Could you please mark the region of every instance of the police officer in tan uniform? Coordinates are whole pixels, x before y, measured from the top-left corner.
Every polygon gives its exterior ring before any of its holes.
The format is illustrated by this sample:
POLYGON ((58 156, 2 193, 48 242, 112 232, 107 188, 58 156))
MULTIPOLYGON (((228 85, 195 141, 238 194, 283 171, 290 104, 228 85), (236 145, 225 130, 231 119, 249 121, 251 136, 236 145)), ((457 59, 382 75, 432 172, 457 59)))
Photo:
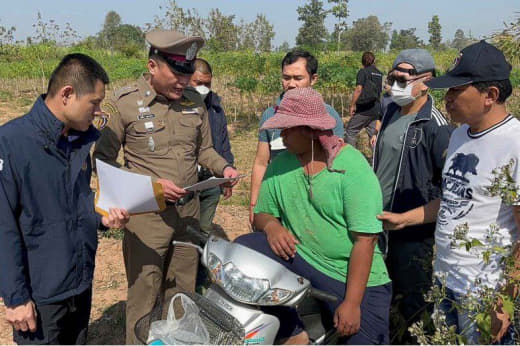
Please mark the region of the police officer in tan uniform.
POLYGON ((162 185, 166 199, 170 204, 164 212, 134 216, 126 226, 123 244, 123 252, 128 283, 128 297, 126 309, 126 344, 138 343, 134 331, 135 324, 141 317, 150 312, 159 296, 169 297, 178 290, 194 291, 198 259, 197 251, 193 248, 181 245, 171 246, 172 240, 189 241, 191 236, 186 233, 186 225, 198 227, 199 201, 182 188, 197 183, 197 163, 209 169, 218 176, 237 177, 237 171, 213 150, 207 111, 200 95, 193 88, 187 88, 191 75, 194 71, 193 62, 204 41, 199 37, 187 37, 176 31, 154 30, 146 34, 146 40, 151 46, 147 65, 148 71, 133 84, 120 89, 101 107, 110 120, 95 148, 94 157, 115 165, 119 150, 123 145, 125 168, 132 172, 151 176, 162 185))

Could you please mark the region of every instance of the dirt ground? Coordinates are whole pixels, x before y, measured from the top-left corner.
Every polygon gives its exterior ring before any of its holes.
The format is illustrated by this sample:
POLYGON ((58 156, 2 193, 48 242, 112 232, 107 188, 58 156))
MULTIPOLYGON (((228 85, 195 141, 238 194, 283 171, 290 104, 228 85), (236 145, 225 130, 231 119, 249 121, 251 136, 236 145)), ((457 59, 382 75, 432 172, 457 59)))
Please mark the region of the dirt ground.
MULTIPOLYGON (((96 267, 93 286, 93 298, 88 344, 124 344, 125 324, 124 315, 127 289, 123 263, 121 240, 104 237, 100 237, 96 261, 96 267)), ((214 221, 214 229, 223 231, 228 238, 232 240, 239 235, 249 232, 248 214, 250 179, 249 175, 237 184, 230 199, 219 204, 214 221)), ((235 165, 241 173, 250 174, 256 151, 257 129, 239 122, 228 125, 232 149, 235 159, 235 165)), ((22 98, 0 100, 0 125, 29 111, 36 95, 32 94, 22 98)), ((5 309, 0 297, 0 344, 13 344, 11 327, 5 322, 5 309)), ((369 138, 363 134, 360 139, 364 148, 369 138)), ((257 122, 253 118, 253 123, 257 122)))
MULTIPOLYGON (((122 256, 122 241, 112 238, 100 237, 94 279, 93 303, 89 331, 89 344, 124 344, 124 314, 127 289, 122 256)), ((228 201, 224 201, 218 206, 214 224, 216 229, 222 229, 230 240, 249 231, 247 207, 250 176, 243 180, 234 190, 234 196, 228 201)), ((249 174, 256 149, 256 131, 230 126, 230 136, 238 170, 249 174)), ((31 105, 21 105, 17 102, 5 101, 0 101, 0 125, 13 118, 25 113, 30 109, 31 105)), ((0 298, 0 344, 13 344, 11 327, 5 321, 5 308, 0 298)))
MULTIPOLYGON (((94 278, 93 300, 89 331, 89 344, 124 344, 125 329, 124 314, 127 288, 123 264, 121 240, 101 237, 96 258, 96 268, 94 278)), ((247 212, 246 207, 239 207, 228 205, 223 205, 218 207, 214 223, 224 229, 228 237, 232 240, 237 236, 248 231, 247 212)), ((5 309, 2 303, 0 307, 0 344, 13 344, 12 337, 12 330, 5 320, 5 309)))

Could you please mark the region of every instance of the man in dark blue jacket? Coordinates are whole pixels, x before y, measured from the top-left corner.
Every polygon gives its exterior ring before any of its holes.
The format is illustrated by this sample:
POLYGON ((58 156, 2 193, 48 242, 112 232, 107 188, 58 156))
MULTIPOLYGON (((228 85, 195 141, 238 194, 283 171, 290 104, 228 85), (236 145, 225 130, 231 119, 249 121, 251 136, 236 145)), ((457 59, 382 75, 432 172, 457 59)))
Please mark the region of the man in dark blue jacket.
MULTIPOLYGON (((401 52, 394 61, 392 69, 388 77, 393 102, 389 104, 383 117, 374 152, 374 169, 381 185, 385 213, 379 217, 384 223, 384 228, 388 236, 388 256, 386 261, 390 276, 393 282, 394 300, 408 327, 414 322, 421 318, 425 311, 430 312, 431 307, 426 304, 424 295, 432 285, 432 263, 435 223, 409 227, 396 231, 387 222, 388 212, 401 213, 427 204, 440 196, 442 182, 441 175, 450 135, 453 129, 439 110, 437 110, 424 82, 432 78, 435 73, 435 65, 430 53, 423 49, 409 49, 401 52)), ((401 339, 397 343, 406 343, 411 340, 401 339)), ((409 339, 409 334, 405 331, 405 337, 409 339)))
MULTIPOLYGON (((224 158, 229 164, 233 165, 234 159, 231 149, 228 133, 226 117, 223 109, 220 103, 220 98, 215 92, 211 91, 212 71, 210 64, 203 59, 197 58, 195 61, 195 71, 190 80, 190 85, 196 89, 201 95, 208 111, 209 121, 213 146, 216 152, 224 158)), ((199 196, 200 204, 200 229, 203 234, 207 236, 212 232, 212 224, 221 193, 221 187, 215 187, 201 192, 199 196)), ((205 180, 213 176, 213 172, 200 166, 199 171, 199 181, 205 180)), ((223 187, 222 190, 225 199, 229 198, 233 190, 229 187, 223 187)))
POLYGON ((85 344, 91 303, 93 273, 97 243, 97 228, 122 227, 129 219, 128 213, 121 209, 110 209, 110 215, 102 217, 94 212, 94 197, 90 187, 91 169, 90 148, 99 135, 98 130, 91 124, 100 111, 100 104, 104 97, 108 76, 101 66, 90 57, 80 54, 72 54, 66 56, 51 75, 46 95, 40 96, 29 113, 0 127, 0 294, 6 306, 6 319, 13 327, 13 340, 19 344, 85 344))

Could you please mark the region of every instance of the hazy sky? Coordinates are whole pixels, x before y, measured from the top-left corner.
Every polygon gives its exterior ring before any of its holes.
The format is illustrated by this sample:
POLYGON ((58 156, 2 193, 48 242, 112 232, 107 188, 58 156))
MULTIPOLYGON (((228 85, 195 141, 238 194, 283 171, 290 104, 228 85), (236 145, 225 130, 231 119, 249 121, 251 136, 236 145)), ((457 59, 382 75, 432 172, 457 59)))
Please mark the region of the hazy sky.
MULTIPOLYGON (((418 36, 427 42, 429 36, 427 32, 427 24, 435 13, 439 15, 442 28, 442 40, 452 39, 455 31, 460 28, 478 38, 485 37, 503 28, 503 22, 512 22, 520 10, 520 1, 516 0, 379 0, 349 0, 350 15, 348 19, 349 25, 356 19, 372 15, 377 15, 381 23, 392 22, 392 29, 416 28, 418 36)), ((159 5, 166 4, 166 0, 141 0, 137 1, 121 0, 48 0, 44 1, 32 0, 0 0, 0 26, 16 26, 15 39, 22 40, 34 34, 33 24, 36 20, 38 10, 46 21, 53 19, 62 26, 67 22, 83 37, 100 32, 106 13, 113 9, 122 17, 122 22, 140 26, 147 22, 152 22, 154 15, 159 15, 159 5)), ((178 0, 177 4, 185 9, 196 8, 201 16, 206 16, 211 8, 219 8, 225 15, 236 14, 237 24, 241 18, 248 22, 254 20, 257 13, 263 13, 274 26, 275 33, 274 45, 279 45, 286 40, 292 47, 301 24, 298 20, 296 8, 308 2, 303 0, 178 0)), ((327 27, 332 30, 334 22, 331 16, 327 21, 327 27)), ((322 0, 328 9, 327 0, 322 0)))

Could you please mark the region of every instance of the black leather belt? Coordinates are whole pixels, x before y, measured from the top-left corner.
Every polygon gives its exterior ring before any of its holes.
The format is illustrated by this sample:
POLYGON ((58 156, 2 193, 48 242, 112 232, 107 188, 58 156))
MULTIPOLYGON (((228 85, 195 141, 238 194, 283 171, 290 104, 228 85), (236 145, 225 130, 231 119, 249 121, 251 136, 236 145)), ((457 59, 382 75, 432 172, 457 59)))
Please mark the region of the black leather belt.
POLYGON ((206 180, 214 176, 212 172, 210 170, 203 167, 202 166, 198 174, 198 180, 199 182, 205 180, 206 180))

